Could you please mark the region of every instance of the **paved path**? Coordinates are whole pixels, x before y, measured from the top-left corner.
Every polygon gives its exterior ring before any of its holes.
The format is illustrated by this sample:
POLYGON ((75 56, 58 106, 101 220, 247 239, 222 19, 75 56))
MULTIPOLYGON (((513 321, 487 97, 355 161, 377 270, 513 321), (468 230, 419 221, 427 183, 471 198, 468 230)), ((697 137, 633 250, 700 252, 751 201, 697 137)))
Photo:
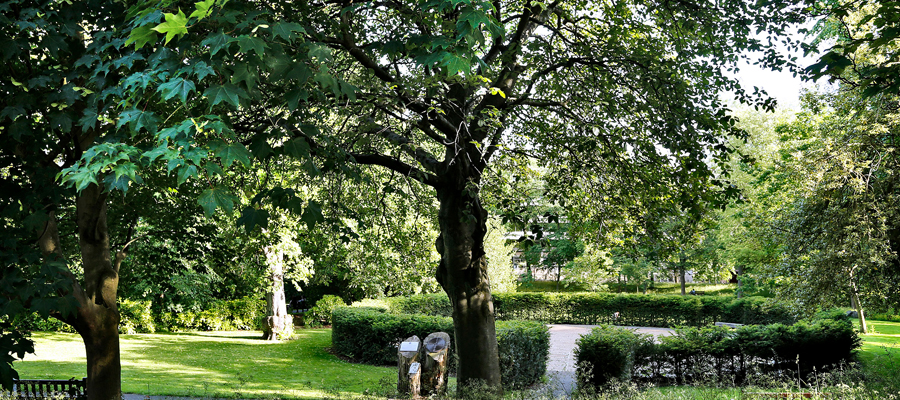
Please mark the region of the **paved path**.
MULTIPOLYGON (((552 391, 553 397, 569 397, 575 388, 575 362, 574 351, 576 347, 575 341, 598 325, 562 325, 550 324, 550 353, 547 370, 547 374, 550 379, 547 390, 552 391)), ((640 333, 651 334, 656 336, 671 335, 674 330, 666 328, 634 327, 629 326, 624 328, 635 330, 640 333)))

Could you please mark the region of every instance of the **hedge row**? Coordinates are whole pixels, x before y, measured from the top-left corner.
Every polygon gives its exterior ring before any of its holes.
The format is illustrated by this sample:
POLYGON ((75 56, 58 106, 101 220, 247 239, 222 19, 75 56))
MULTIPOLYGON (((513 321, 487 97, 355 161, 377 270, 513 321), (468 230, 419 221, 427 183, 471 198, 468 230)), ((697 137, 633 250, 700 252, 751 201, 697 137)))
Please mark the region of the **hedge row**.
MULTIPOLYGON (((429 334, 435 332, 447 332, 451 338, 451 343, 456 343, 452 318, 417 314, 391 314, 382 309, 363 307, 341 307, 334 310, 332 324, 332 348, 338 353, 361 362, 378 365, 397 365, 397 346, 403 339, 415 335, 423 339, 429 334)), ((527 321, 499 321, 496 325, 502 382, 506 388, 521 388, 538 382, 545 373, 549 354, 549 329, 543 324, 527 321)), ((451 370, 455 370, 457 361, 454 344, 450 349, 451 370)))
MULTIPOLYGON (((230 301, 218 301, 211 303, 207 309, 202 311, 170 312, 159 314, 153 314, 151 301, 134 301, 126 299, 120 299, 118 305, 120 316, 119 332, 123 334, 146 333, 153 333, 157 331, 177 332, 184 331, 198 331, 241 330, 262 329, 261 325, 266 312, 266 304, 264 300, 252 298, 246 298, 230 301)), ((36 316, 27 321, 30 330, 41 331, 51 331, 74 332, 71 327, 55 319, 41 319, 36 316)))
POLYGON ((852 359, 861 341, 848 321, 826 319, 812 322, 802 321, 790 326, 782 324, 744 326, 734 330, 724 327, 689 327, 677 328, 674 335, 661 337, 657 344, 652 335, 640 335, 628 329, 608 326, 597 328, 578 340, 576 349, 577 375, 581 385, 601 386, 612 379, 648 381, 660 384, 680 384, 722 382, 740 384, 764 374, 773 374, 783 376, 807 375, 813 371, 823 371, 852 359))
MULTIPOLYGON (((707 326, 719 321, 746 324, 792 323, 797 321, 786 307, 770 299, 755 297, 736 298, 732 296, 684 296, 595 293, 495 293, 493 297, 497 320, 528 320, 546 323, 581 324, 609 324, 629 326, 665 327, 684 326, 707 326)), ((399 314, 416 313, 431 315, 450 316, 452 311, 449 301, 445 294, 430 294, 385 299, 384 305, 390 312, 399 314)))

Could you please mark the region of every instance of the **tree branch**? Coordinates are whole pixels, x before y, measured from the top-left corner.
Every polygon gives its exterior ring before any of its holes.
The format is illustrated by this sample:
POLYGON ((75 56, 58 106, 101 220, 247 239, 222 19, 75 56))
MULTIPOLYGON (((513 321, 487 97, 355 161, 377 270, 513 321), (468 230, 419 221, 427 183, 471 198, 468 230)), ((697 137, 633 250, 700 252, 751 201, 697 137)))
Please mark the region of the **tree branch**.
POLYGON ((352 161, 362 165, 376 165, 384 167, 416 180, 432 187, 438 187, 442 182, 436 175, 428 173, 403 162, 398 159, 380 154, 357 154, 351 153, 349 155, 352 161))

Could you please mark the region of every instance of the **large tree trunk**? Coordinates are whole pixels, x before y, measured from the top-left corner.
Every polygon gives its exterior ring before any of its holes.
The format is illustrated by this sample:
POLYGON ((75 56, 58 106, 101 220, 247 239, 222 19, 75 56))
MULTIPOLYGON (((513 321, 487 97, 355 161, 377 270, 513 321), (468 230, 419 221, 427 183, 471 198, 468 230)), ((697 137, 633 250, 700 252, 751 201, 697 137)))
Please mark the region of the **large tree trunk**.
POLYGON ((449 297, 453 308, 455 343, 459 360, 457 377, 460 388, 483 383, 496 392, 501 390, 500 372, 493 306, 484 248, 487 214, 477 197, 472 197, 460 188, 439 187, 436 194, 440 203, 439 219, 440 234, 436 242, 437 251, 442 255, 437 272, 437 280, 449 297))
POLYGON ((287 313, 283 279, 284 272, 283 263, 283 253, 274 246, 266 246, 264 250, 266 255, 267 264, 269 269, 269 280, 270 286, 267 291, 266 295, 267 309, 267 316, 264 325, 263 339, 268 340, 275 340, 287 338, 293 333, 293 323, 292 316, 287 313))
POLYGON ((686 268, 685 270, 686 259, 682 256, 679 260, 679 265, 678 270, 680 278, 680 287, 682 296, 686 295, 686 268))
POLYGON ((84 270, 84 286, 75 285, 74 294, 79 303, 77 311, 72 317, 66 319, 82 337, 85 344, 87 363, 87 400, 121 400, 121 368, 118 331, 119 317, 117 306, 118 267, 121 259, 117 258, 115 264, 111 254, 107 223, 107 195, 96 185, 91 185, 78 195, 76 201, 76 213, 79 242, 84 270))
POLYGON ((736 265, 735 271, 737 276, 737 283, 736 298, 743 298, 743 285, 744 265, 736 265))

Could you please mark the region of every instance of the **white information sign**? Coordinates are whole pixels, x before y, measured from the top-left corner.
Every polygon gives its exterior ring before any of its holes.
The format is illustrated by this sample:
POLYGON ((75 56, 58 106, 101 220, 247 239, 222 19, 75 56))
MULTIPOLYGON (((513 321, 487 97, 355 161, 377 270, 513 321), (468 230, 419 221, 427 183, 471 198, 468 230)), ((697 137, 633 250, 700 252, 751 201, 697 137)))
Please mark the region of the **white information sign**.
POLYGON ((420 363, 416 362, 410 364, 409 373, 410 375, 418 373, 420 367, 420 363))
POLYGON ((419 348, 419 343, 415 342, 402 342, 399 349, 400 352, 417 352, 419 348))

